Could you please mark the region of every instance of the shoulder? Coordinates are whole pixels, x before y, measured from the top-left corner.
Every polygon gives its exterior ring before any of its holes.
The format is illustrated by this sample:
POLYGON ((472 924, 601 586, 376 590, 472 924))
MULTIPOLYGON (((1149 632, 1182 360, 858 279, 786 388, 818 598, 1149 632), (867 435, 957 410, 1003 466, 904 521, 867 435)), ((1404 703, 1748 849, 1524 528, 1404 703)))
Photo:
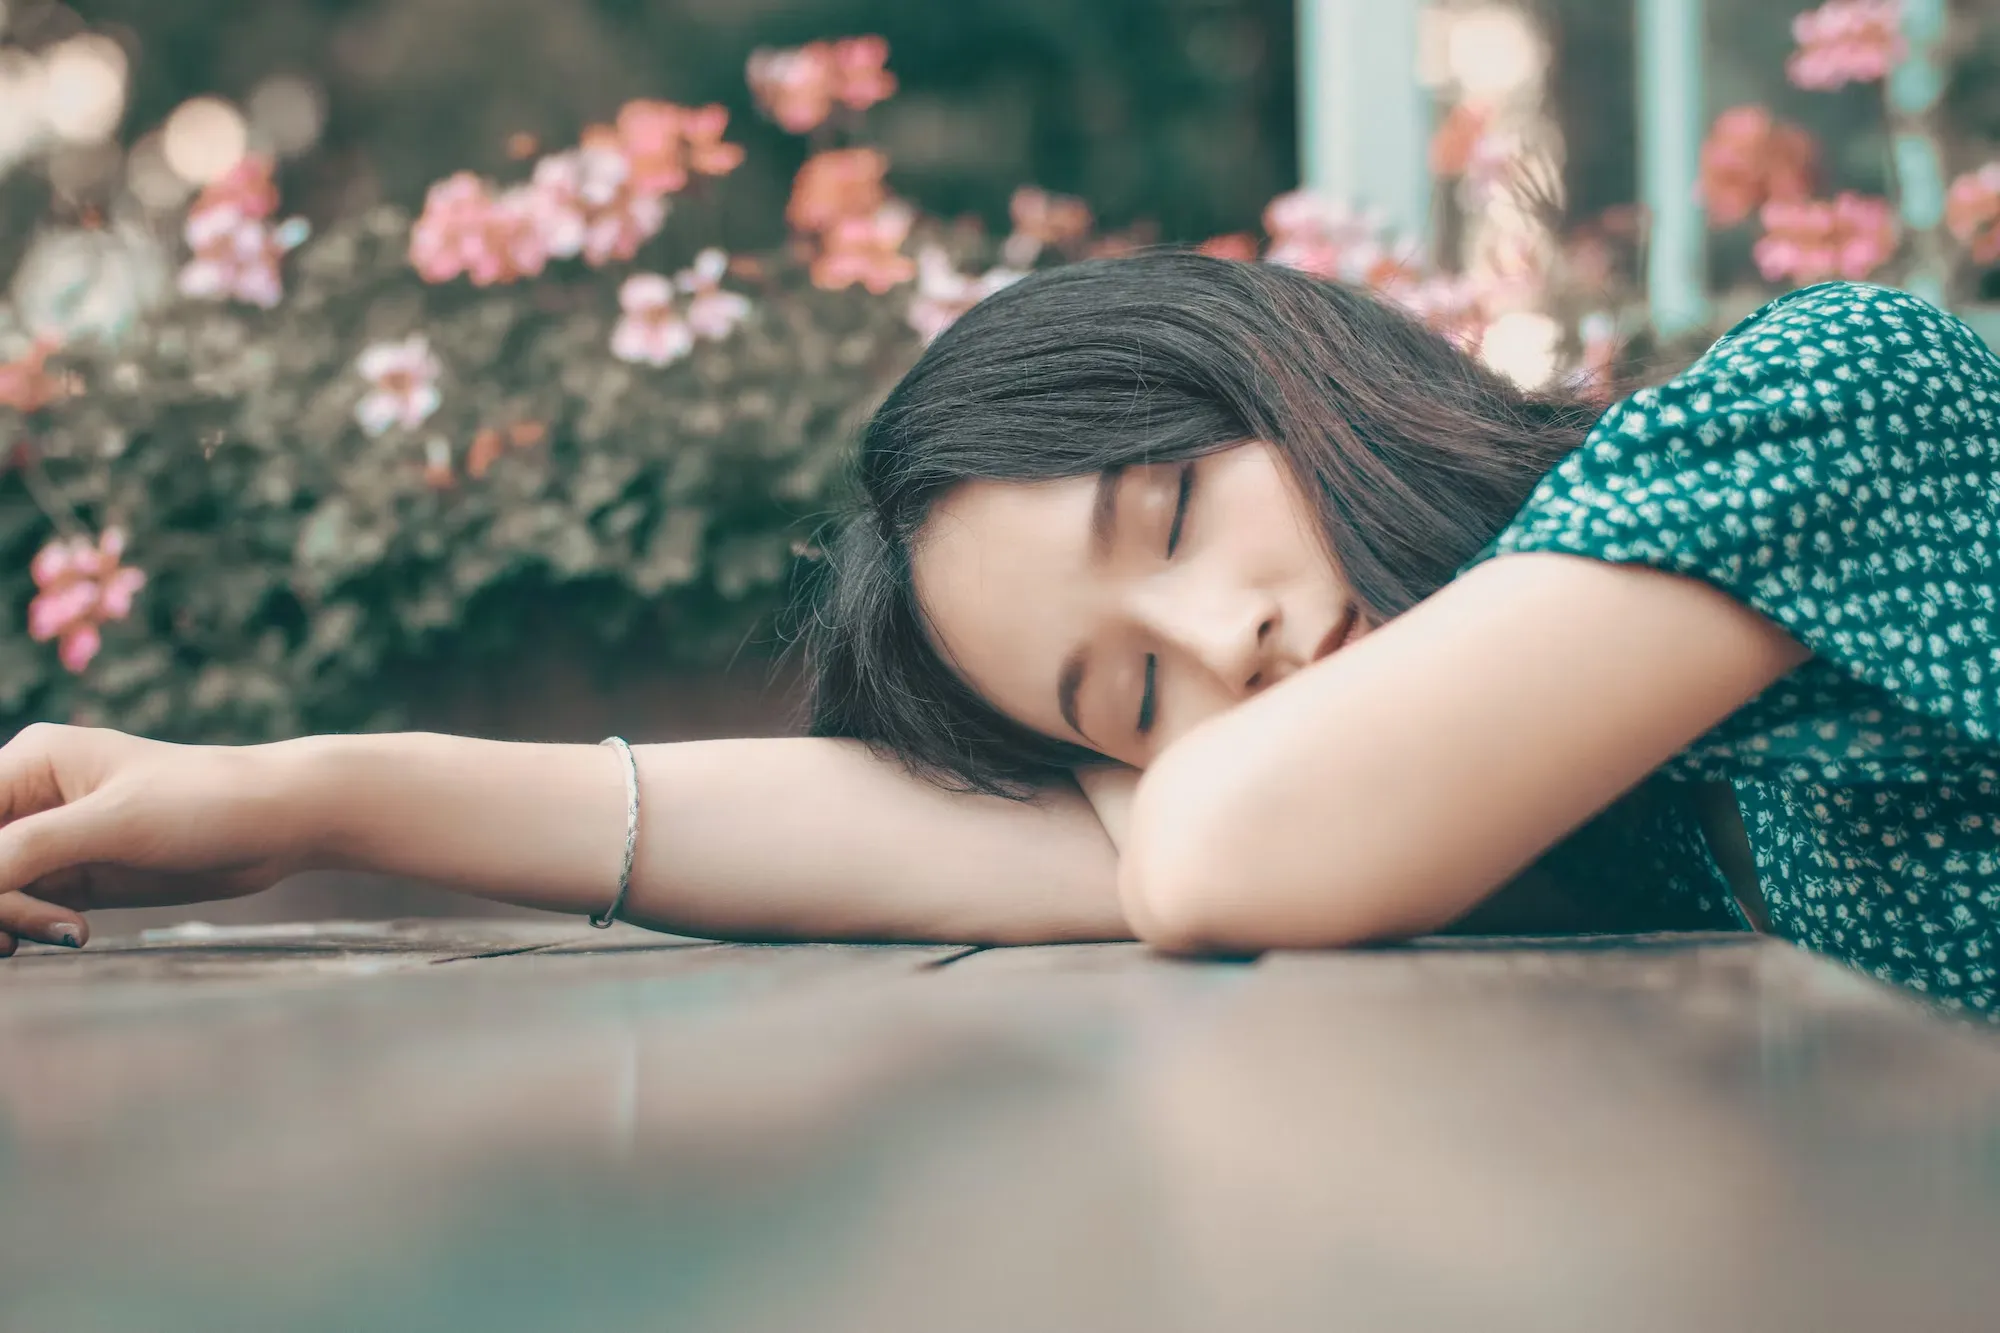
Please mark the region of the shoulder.
POLYGON ((1974 332, 1955 316, 1908 292, 1859 282, 1829 282, 1794 291, 1765 304, 1727 331, 1694 363, 1666 383, 1641 390, 1613 404, 1594 433, 1639 434, 1654 426, 1677 424, 1679 412, 1771 414, 1780 412, 1804 422, 1884 393, 1894 396, 1921 389, 1962 393, 1975 389, 1963 377, 1990 378, 1996 366, 1992 354, 1974 332))

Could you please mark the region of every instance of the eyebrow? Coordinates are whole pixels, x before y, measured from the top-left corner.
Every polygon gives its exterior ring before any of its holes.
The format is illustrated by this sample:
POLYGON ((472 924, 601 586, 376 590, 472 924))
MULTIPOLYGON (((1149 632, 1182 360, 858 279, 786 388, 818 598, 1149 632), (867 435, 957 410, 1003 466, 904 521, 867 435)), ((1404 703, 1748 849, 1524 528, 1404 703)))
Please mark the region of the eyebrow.
MULTIPOLYGON (((1097 477, 1090 518, 1091 556, 1093 563, 1101 562, 1109 553, 1115 541, 1118 491, 1124 468, 1116 466, 1104 469, 1097 477)), ((1078 696, 1088 665, 1086 648, 1080 644, 1064 661, 1058 678, 1057 693, 1061 716, 1076 734, 1090 740, 1079 723, 1078 696)))

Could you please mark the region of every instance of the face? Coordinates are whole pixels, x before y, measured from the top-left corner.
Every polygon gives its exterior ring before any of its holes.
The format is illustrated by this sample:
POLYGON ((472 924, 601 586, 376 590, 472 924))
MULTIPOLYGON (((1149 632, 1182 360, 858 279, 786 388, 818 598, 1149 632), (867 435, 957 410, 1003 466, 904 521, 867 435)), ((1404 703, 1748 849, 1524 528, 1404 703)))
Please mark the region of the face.
POLYGON ((938 502, 912 552, 916 593, 941 650, 969 684, 999 710, 1036 731, 1091 748, 1114 760, 1142 768, 1185 731, 1360 637, 1366 630, 1317 533, 1317 520, 1273 447, 1255 441, 1192 460, 1132 467, 1111 473, 1035 483, 969 482, 938 502))

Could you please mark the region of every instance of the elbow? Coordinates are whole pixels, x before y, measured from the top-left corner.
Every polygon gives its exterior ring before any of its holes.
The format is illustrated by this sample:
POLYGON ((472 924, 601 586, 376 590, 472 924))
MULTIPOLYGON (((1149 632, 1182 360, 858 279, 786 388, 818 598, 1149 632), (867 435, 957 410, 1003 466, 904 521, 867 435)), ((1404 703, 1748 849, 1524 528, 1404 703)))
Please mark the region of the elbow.
POLYGON ((1346 892, 1329 865, 1307 865, 1278 830, 1264 828, 1250 802, 1233 801, 1225 783, 1178 765, 1164 764, 1149 772, 1135 796, 1118 872, 1119 899, 1131 930, 1139 940, 1164 954, 1244 956, 1274 949, 1344 947, 1367 942, 1378 934, 1359 909, 1363 899, 1346 892))

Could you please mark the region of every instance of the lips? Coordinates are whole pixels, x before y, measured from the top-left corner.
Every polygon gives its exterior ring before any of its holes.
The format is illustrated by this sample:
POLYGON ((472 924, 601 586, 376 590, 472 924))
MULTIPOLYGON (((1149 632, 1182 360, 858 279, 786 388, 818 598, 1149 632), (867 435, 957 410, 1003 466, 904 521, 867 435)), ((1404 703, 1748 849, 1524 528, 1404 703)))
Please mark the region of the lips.
POLYGON ((1345 609, 1341 618, 1315 649, 1312 658, 1312 662, 1317 662, 1330 655, 1344 644, 1352 630, 1356 617, 1356 607, 1350 603, 1345 609))

